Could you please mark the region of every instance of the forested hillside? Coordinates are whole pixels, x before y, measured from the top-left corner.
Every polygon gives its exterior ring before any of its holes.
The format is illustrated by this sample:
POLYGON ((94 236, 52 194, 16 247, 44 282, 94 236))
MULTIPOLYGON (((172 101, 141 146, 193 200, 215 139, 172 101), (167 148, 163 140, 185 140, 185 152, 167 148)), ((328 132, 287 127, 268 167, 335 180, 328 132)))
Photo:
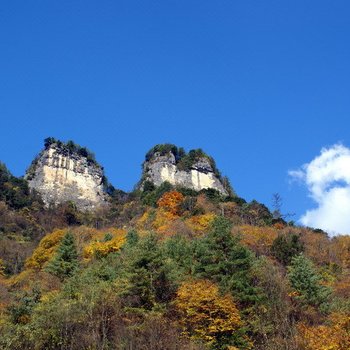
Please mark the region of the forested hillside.
POLYGON ((272 214, 266 206, 255 201, 249 203, 235 195, 225 196, 212 189, 197 191, 172 186, 166 182, 158 187, 148 183, 143 188, 128 194, 116 190, 110 191, 109 205, 91 212, 82 212, 71 202, 49 207, 45 207, 38 194, 30 193, 26 181, 15 177, 1 163, 0 175, 0 349, 43 349, 170 349, 342 350, 350 349, 350 236, 328 237, 325 232, 296 226, 293 222, 286 222, 282 213, 276 209, 272 214))

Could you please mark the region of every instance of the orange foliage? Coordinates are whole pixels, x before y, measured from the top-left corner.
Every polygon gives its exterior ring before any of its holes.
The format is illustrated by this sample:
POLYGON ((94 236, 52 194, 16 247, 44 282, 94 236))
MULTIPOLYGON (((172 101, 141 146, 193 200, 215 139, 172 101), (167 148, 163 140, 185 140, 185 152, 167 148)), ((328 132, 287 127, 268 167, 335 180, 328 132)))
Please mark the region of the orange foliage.
POLYGON ((330 263, 330 241, 326 235, 319 233, 317 233, 307 229, 298 228, 293 230, 301 233, 301 241, 303 242, 305 249, 305 254, 310 258, 317 264, 323 265, 330 263))
POLYGON ((242 243, 246 245, 257 253, 267 255, 270 253, 270 249, 274 240, 278 237, 278 229, 271 227, 262 227, 245 225, 240 227, 240 231, 242 239, 242 243))
POLYGON ((334 262, 338 265, 345 269, 350 268, 350 236, 340 236, 333 238, 331 242, 331 251, 333 259, 334 262))
POLYGON ((196 206, 198 209, 202 209, 205 213, 212 212, 217 213, 218 211, 215 205, 211 202, 210 202, 205 194, 201 194, 197 197, 197 201, 196 206))
POLYGON ((31 257, 27 259, 26 263, 24 267, 38 270, 43 268, 44 265, 53 257, 56 250, 61 240, 66 232, 65 230, 54 230, 53 232, 45 236, 40 242, 38 247, 34 251, 31 257))
POLYGON ((227 295, 221 296, 217 286, 209 281, 205 280, 198 280, 185 283, 178 290, 175 304, 180 316, 180 324, 184 330, 184 334, 194 339, 201 339, 210 344, 212 344, 223 335, 234 334, 237 330, 243 326, 239 312, 231 296, 227 295))
POLYGON ((171 191, 163 194, 163 196, 159 199, 157 203, 158 207, 163 209, 167 212, 171 213, 172 215, 176 216, 180 215, 181 210, 180 206, 184 199, 184 197, 180 192, 176 191, 171 191))
POLYGON ((299 325, 298 330, 299 330, 298 339, 299 343, 306 350, 350 350, 350 316, 342 314, 334 314, 330 316, 331 323, 329 326, 325 325, 313 326, 307 326, 304 324, 299 325))
POLYGON ((273 227, 278 230, 282 230, 285 226, 283 223, 279 222, 278 222, 274 224, 273 227))
POLYGON ((179 217, 181 210, 180 206, 183 200, 184 200, 184 196, 179 192, 175 191, 167 192, 157 201, 158 208, 156 210, 152 209, 145 212, 137 222, 137 228, 140 229, 156 230, 158 232, 166 235, 170 234, 171 228, 173 224, 179 217))

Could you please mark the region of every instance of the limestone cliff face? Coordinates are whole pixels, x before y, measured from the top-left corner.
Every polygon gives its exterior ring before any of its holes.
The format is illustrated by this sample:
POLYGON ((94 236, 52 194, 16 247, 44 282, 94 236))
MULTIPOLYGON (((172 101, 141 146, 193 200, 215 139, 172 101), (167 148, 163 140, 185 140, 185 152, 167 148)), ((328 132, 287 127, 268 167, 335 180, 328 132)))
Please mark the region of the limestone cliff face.
MULTIPOLYGON (((41 196, 44 202, 48 207, 51 203, 55 205, 69 201, 74 202, 79 210, 92 210, 106 203, 106 197, 103 184, 104 179, 103 168, 96 163, 96 161, 89 159, 85 148, 82 156, 76 149, 68 150, 65 144, 54 142, 46 147, 33 162, 27 172, 26 177, 30 188, 36 190, 41 196)), ((77 146, 80 151, 83 149, 77 146)))
POLYGON ((144 162, 143 167, 143 176, 141 184, 141 188, 145 181, 151 181, 155 186, 159 186, 166 181, 175 186, 183 187, 199 191, 203 189, 215 189, 224 195, 228 195, 228 193, 220 179, 220 175, 218 175, 212 164, 213 160, 209 157, 205 155, 191 158, 191 162, 183 161, 186 158, 179 159, 174 152, 170 151, 165 153, 163 152, 154 152, 151 157, 144 162))

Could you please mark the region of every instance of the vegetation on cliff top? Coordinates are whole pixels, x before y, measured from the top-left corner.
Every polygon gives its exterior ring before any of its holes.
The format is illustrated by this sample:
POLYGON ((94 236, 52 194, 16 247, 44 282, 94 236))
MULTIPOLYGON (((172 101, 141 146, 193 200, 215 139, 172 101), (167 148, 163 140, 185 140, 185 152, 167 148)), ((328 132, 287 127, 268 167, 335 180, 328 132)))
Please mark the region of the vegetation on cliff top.
POLYGON ((161 156, 171 153, 174 155, 177 167, 181 170, 188 171, 192 168, 194 164, 202 158, 204 158, 208 160, 211 167, 215 175, 219 178, 221 178, 221 175, 215 164, 215 160, 204 152, 202 149, 195 149, 191 150, 187 153, 182 147, 178 147, 172 144, 158 144, 151 149, 146 153, 145 160, 149 161, 153 158, 155 154, 159 154, 161 156))
POLYGON ((83 147, 75 143, 71 140, 64 142, 61 141, 52 137, 49 137, 44 140, 44 145, 45 149, 47 149, 54 145, 58 148, 61 153, 67 155, 76 154, 82 157, 86 158, 89 164, 93 164, 99 166, 95 158, 95 154, 85 147, 83 147))

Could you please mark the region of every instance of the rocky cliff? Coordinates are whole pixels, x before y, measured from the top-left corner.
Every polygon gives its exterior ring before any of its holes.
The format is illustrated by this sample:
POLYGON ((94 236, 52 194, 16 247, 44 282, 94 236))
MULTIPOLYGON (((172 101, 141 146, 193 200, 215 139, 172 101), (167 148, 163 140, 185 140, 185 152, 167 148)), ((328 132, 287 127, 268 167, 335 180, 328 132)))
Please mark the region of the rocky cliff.
POLYGON ((231 189, 225 188, 223 180, 215 165, 214 160, 199 149, 190 151, 188 154, 181 148, 168 144, 163 145, 158 145, 152 148, 146 155, 146 159, 143 165, 143 174, 140 187, 142 188, 146 181, 152 182, 155 186, 159 186, 166 181, 175 186, 183 187, 199 191, 203 189, 214 189, 227 196, 231 189))
POLYGON ((55 205, 69 201, 74 202, 79 210, 92 210, 106 203, 106 195, 104 191, 104 183, 105 179, 103 169, 95 160, 91 152, 75 144, 71 141, 64 143, 52 138, 45 139, 45 148, 32 163, 27 172, 25 177, 28 181, 29 187, 37 191, 41 196, 46 206, 51 204, 55 205))

